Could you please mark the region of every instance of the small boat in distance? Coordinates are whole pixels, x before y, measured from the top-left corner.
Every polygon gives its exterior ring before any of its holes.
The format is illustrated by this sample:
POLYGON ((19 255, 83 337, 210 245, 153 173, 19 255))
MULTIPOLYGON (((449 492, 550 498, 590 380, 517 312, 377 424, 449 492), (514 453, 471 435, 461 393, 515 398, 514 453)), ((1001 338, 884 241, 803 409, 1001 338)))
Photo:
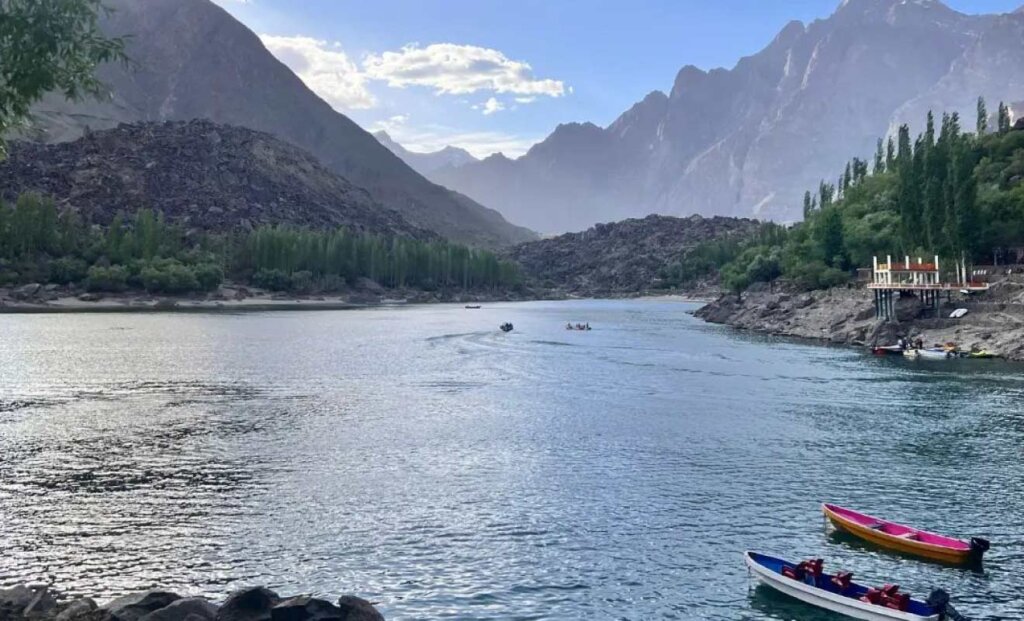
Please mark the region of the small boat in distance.
POLYGON ((590 331, 592 329, 589 323, 582 324, 580 323, 573 324, 568 322, 566 325, 566 330, 586 331, 590 331))
POLYGON ((868 588, 852 581, 852 572, 838 572, 834 574, 823 573, 821 559, 806 561, 797 564, 766 555, 748 551, 745 555, 745 562, 749 569, 760 582, 784 594, 811 605, 858 619, 870 621, 900 620, 905 621, 941 621, 961 618, 948 603, 948 595, 942 590, 934 590, 926 601, 913 599, 906 593, 900 593, 898 585, 888 584, 880 588, 868 588))
POLYGON ((904 356, 911 359, 930 360, 946 360, 953 357, 953 353, 945 349, 938 348, 940 349, 908 349, 903 352, 904 356))
POLYGON ((506 333, 511 332, 514 328, 512 323, 510 322, 506 322, 500 325, 500 327, 501 331, 506 332, 506 333))
POLYGON ((876 346, 872 348, 872 353, 876 355, 902 355, 905 349, 899 345, 887 345, 885 346, 876 346))
POLYGON ((481 307, 481 305, 467 305, 466 304, 465 309, 480 309, 481 307))
POLYGON ((861 513, 832 504, 824 503, 822 507, 823 512, 836 528, 882 547, 932 560, 953 564, 978 563, 991 544, 986 540, 978 537, 972 538, 969 542, 921 530, 861 513))

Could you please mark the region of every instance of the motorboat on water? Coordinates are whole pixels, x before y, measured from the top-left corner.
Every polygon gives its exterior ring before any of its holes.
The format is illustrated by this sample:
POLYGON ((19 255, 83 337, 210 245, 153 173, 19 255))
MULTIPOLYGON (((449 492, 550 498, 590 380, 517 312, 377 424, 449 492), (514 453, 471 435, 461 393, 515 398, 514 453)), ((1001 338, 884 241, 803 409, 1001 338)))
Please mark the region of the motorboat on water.
POLYGON ((836 528, 882 547, 932 560, 953 564, 980 563, 983 553, 989 549, 989 541, 978 537, 965 541, 937 534, 889 521, 825 502, 822 506, 823 513, 836 528))
POLYGON ((499 327, 501 331, 506 333, 511 332, 514 328, 512 323, 510 322, 506 322, 502 324, 499 327))
POLYGON ((949 605, 949 595, 938 589, 932 592, 927 601, 912 599, 909 594, 900 591, 898 585, 887 584, 880 588, 871 588, 852 582, 853 573, 845 572, 830 574, 822 572, 823 563, 821 559, 817 559, 795 563, 763 554, 749 551, 745 553, 745 562, 752 574, 763 584, 805 603, 854 618, 869 621, 899 620, 904 621, 950 621, 963 618, 949 605))
POLYGON ((954 357, 954 352, 941 348, 933 348, 929 349, 908 349, 902 352, 904 356, 911 359, 932 360, 945 360, 954 357))
POLYGON ((901 345, 888 345, 884 346, 876 346, 872 348, 872 353, 876 355, 902 355, 905 350, 901 345))

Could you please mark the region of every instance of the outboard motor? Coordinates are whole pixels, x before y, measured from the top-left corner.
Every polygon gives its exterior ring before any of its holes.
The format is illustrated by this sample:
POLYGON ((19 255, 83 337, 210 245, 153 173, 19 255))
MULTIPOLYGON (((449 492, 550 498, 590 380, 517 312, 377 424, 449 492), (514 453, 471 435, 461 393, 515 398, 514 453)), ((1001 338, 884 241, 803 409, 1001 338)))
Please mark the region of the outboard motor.
POLYGON ((978 537, 972 537, 970 540, 970 553, 973 560, 980 561, 984 553, 990 549, 990 542, 984 538, 978 537))
POLYGON ((949 603, 950 598, 948 593, 941 589, 936 589, 931 592, 925 603, 930 606, 939 613, 939 618, 944 621, 968 621, 968 619, 959 613, 949 603))

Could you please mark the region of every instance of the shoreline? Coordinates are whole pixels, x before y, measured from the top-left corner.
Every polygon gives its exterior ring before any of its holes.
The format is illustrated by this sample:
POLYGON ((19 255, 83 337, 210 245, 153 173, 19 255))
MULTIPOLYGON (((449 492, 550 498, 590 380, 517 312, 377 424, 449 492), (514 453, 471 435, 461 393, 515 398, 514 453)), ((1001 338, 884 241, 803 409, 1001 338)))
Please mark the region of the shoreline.
POLYGON ((901 337, 920 337, 926 345, 954 343, 962 350, 986 350, 1003 359, 1024 362, 1024 305, 1017 294, 1024 296, 1024 281, 1010 283, 1007 279, 994 286, 990 292, 942 304, 938 317, 923 314, 915 298, 900 299, 897 305, 898 322, 875 319, 872 295, 864 288, 837 288, 809 292, 773 291, 766 287, 747 291, 742 296, 724 295, 694 312, 695 317, 707 322, 767 335, 798 338, 823 343, 866 348, 893 344, 901 337), (955 319, 948 316, 956 308, 968 308, 967 316, 955 319))
POLYGON ((710 304, 716 299, 706 292, 685 293, 645 292, 637 294, 617 294, 613 292, 584 296, 562 291, 550 291, 513 294, 464 293, 453 295, 411 291, 386 291, 381 294, 317 295, 296 295, 288 296, 266 292, 249 292, 239 297, 230 288, 227 295, 223 294, 201 298, 186 296, 155 296, 143 293, 63 295, 54 293, 45 299, 38 297, 21 299, 0 289, 0 314, 129 313, 174 312, 186 313, 221 312, 318 311, 353 310, 443 304, 476 304, 516 302, 614 299, 676 300, 688 303, 710 304))

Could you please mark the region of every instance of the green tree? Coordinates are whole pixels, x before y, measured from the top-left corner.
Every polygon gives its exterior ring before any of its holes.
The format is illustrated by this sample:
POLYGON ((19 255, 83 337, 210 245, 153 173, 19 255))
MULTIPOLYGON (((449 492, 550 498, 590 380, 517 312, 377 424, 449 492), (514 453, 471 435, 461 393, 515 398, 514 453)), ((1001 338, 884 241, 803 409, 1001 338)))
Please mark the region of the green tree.
POLYGON ((123 40, 105 37, 98 28, 99 15, 105 10, 100 0, 0 0, 0 158, 5 153, 5 144, 2 137, 9 129, 27 119, 32 105, 48 92, 57 91, 70 99, 77 100, 89 95, 97 96, 103 93, 102 85, 94 75, 95 68, 105 62, 124 59, 123 40))
POLYGON ((886 169, 886 162, 884 148, 884 143, 882 138, 877 139, 876 152, 874 158, 872 173, 876 175, 884 173, 886 169))
POLYGON ((1008 107, 1002 102, 1000 102, 998 110, 997 121, 997 129, 1000 134, 1004 134, 1010 132, 1010 112, 1008 107))

